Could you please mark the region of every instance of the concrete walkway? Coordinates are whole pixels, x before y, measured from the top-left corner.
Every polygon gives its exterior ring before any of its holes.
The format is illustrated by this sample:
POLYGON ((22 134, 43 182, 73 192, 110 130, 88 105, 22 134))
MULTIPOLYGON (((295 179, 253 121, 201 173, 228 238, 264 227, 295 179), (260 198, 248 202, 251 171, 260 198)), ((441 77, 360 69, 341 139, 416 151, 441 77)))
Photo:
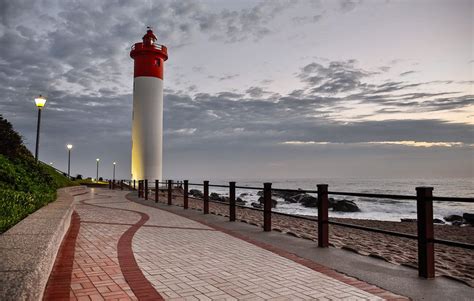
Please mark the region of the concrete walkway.
POLYGON ((288 253, 267 247, 198 222, 166 211, 141 205, 126 199, 127 191, 113 191, 102 189, 92 189, 90 193, 76 197, 76 209, 69 232, 62 245, 44 295, 45 300, 194 300, 364 300, 401 299, 401 297, 376 287, 338 273, 325 267, 288 253))

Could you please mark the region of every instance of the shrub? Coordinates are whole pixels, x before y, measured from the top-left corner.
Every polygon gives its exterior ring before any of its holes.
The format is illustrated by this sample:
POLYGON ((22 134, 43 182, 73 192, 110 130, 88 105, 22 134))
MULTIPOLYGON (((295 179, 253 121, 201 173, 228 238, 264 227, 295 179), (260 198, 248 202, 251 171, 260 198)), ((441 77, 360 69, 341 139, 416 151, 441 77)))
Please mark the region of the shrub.
POLYGON ((21 135, 14 131, 10 123, 0 116, 0 233, 2 233, 28 215, 50 202, 56 200, 56 190, 61 187, 75 185, 72 181, 62 175, 49 165, 36 161, 28 150, 22 143, 21 135))

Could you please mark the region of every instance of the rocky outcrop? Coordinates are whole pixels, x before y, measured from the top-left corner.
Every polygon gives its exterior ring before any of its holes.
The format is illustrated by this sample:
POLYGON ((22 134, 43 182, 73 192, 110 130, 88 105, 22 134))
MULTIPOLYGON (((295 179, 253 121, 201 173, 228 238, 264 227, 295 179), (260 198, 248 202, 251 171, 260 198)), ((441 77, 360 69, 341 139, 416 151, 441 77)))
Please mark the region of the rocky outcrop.
POLYGON ((241 205, 242 206, 246 204, 246 203, 241 197, 237 197, 236 202, 237 205, 241 205))
POLYGON ((463 221, 463 217, 459 215, 450 215, 445 217, 444 216, 444 220, 448 222, 461 221, 461 222, 463 221))
POLYGON ((303 195, 298 197, 298 202, 302 204, 303 206, 313 208, 318 207, 318 199, 310 195, 305 194, 303 195))
POLYGON ((469 224, 474 225, 474 214, 466 213, 463 214, 464 223, 465 223, 469 224))
POLYGON ((258 202, 253 202, 252 201, 251 206, 255 208, 261 209, 263 208, 263 204, 257 203, 258 202))
POLYGON ((190 195, 197 198, 203 198, 203 193, 199 190, 195 189, 191 189, 189 192, 189 196, 190 195))
MULTIPOLYGON (((276 191, 272 190, 272 197, 281 198, 285 200, 287 202, 294 202, 291 198, 296 196, 298 195, 305 194, 301 192, 289 191, 276 191)), ((258 191, 257 194, 259 196, 263 196, 263 191, 258 191)), ((300 190, 302 189, 297 189, 300 190)))
POLYGON ((343 199, 345 200, 340 200, 336 201, 333 205, 333 211, 346 212, 357 212, 361 211, 354 201, 347 200, 343 199))
MULTIPOLYGON (((264 202, 264 198, 262 195, 258 200, 259 204, 263 205, 261 206, 263 207, 264 202)), ((272 208, 276 208, 277 204, 277 201, 274 199, 270 200, 272 201, 272 208)))
POLYGON ((221 196, 218 194, 213 192, 213 193, 210 194, 209 197, 210 200, 219 201, 221 200, 221 196))

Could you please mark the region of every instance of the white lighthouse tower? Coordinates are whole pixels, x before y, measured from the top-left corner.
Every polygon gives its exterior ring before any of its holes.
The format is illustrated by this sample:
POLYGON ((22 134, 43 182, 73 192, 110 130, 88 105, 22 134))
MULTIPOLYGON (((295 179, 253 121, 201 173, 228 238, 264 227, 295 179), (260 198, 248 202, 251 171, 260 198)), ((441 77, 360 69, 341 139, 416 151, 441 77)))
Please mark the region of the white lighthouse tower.
POLYGON ((132 160, 131 165, 132 179, 138 180, 147 179, 162 179, 162 147, 163 125, 163 73, 164 61, 168 60, 167 47, 155 43, 157 39, 152 30, 148 27, 147 33, 142 38, 143 42, 135 43, 132 47, 130 55, 134 62, 133 110, 132 121, 132 160))

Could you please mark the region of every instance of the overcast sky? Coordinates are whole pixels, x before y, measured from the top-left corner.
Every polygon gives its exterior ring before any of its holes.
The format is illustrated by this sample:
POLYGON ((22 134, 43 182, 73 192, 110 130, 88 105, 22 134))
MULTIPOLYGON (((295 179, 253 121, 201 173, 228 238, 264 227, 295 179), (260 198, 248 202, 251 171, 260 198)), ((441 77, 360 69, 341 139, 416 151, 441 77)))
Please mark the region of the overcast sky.
POLYGON ((389 178, 453 178, 474 176, 474 114, 473 1, 454 0, 438 1, 248 1, 126 1, 0 0, 0 112, 20 132, 30 150, 34 151, 37 112, 33 99, 38 94, 46 95, 48 100, 42 116, 40 159, 63 170, 67 169, 67 143, 73 144, 72 173, 95 177, 95 158, 101 158, 101 176, 111 177, 113 161, 117 161, 117 177, 128 179, 130 172, 133 60, 129 57, 130 45, 140 41, 148 25, 153 27, 159 43, 168 46, 169 58, 165 65, 164 86, 164 176, 173 179, 312 178, 334 177, 389 178))

